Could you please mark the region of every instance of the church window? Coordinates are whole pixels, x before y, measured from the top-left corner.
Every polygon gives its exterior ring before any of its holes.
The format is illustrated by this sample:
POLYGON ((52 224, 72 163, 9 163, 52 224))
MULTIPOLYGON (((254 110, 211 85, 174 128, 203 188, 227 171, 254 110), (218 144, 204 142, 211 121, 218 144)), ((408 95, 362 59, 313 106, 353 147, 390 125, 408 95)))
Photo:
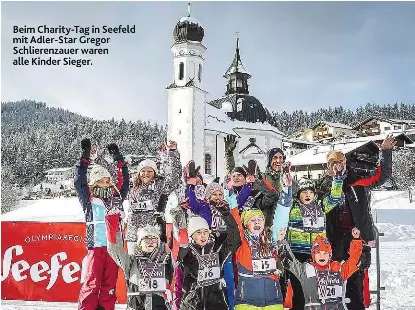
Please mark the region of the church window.
POLYGON ((195 77, 195 75, 196 67, 194 62, 190 62, 189 65, 189 75, 190 79, 194 79, 195 77))
POLYGON ((243 111, 242 110, 242 102, 238 102, 237 105, 237 112, 243 111))
POLYGON ((243 86, 242 84, 242 80, 238 79, 237 82, 237 87, 239 88, 243 86))
POLYGON ((184 76, 184 63, 182 62, 180 62, 179 67, 179 80, 183 80, 184 76))
POLYGON ((198 77, 199 82, 201 82, 202 76, 202 66, 203 65, 199 64, 198 77))
POLYGON ((210 154, 205 154, 205 173, 208 174, 212 174, 212 159, 210 154))

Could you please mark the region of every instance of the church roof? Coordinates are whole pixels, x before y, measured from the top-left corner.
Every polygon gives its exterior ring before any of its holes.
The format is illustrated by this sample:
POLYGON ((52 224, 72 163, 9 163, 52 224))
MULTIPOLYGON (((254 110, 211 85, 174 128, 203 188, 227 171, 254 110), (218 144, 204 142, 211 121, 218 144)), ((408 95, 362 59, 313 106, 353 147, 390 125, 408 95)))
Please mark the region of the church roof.
POLYGON ((204 37, 204 29, 201 23, 191 16, 190 7, 191 9, 190 2, 188 4, 188 16, 182 17, 176 25, 174 29, 173 35, 175 43, 180 43, 184 42, 191 41, 201 42, 204 37))
POLYGON ((233 125, 232 122, 221 109, 219 109, 209 104, 206 104, 206 121, 205 130, 213 131, 226 134, 237 135, 233 129, 233 125))
POLYGON ((240 52, 239 47, 239 39, 237 36, 237 44, 234 58, 231 64, 228 69, 224 75, 225 78, 229 78, 231 74, 236 73, 241 73, 247 75, 246 79, 247 78, 248 80, 251 76, 246 69, 243 64, 241 60, 240 52))
POLYGON ((280 135, 285 136, 285 134, 280 131, 275 127, 271 125, 267 122, 255 122, 257 123, 236 120, 231 118, 227 116, 224 110, 213 105, 208 103, 206 106, 206 124, 205 129, 222 133, 235 135, 239 136, 238 130, 271 131, 280 135))
POLYGON ((246 94, 230 94, 217 99, 207 103, 218 108, 222 110, 224 102, 229 102, 232 106, 232 111, 226 111, 227 115, 232 119, 247 122, 255 123, 259 122, 263 123, 271 117, 269 112, 256 97, 246 94))

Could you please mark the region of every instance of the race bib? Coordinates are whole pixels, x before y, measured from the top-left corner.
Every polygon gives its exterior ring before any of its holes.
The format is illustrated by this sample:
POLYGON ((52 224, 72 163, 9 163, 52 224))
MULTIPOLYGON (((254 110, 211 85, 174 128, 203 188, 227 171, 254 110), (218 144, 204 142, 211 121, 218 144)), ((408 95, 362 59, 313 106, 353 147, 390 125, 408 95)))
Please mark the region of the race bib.
POLYGON ((325 227, 324 217, 319 217, 315 218, 311 217, 303 217, 303 227, 305 232, 309 232, 313 233, 322 232, 324 231, 325 227))
POLYGON ((135 211, 139 211, 137 212, 144 211, 153 211, 154 209, 154 207, 151 200, 146 200, 144 201, 132 202, 131 205, 132 210, 135 211))
POLYGON ((226 228, 227 226, 221 215, 220 215, 218 211, 214 212, 212 212, 212 223, 211 227, 213 232, 226 232, 226 228))
POLYGON ((206 286, 214 284, 220 282, 220 271, 219 256, 216 252, 212 254, 208 254, 202 255, 198 258, 199 264, 198 277, 197 282, 198 286, 206 286))
POLYGON ((140 262, 140 267, 139 291, 147 293, 164 293, 166 289, 165 268, 165 264, 159 264, 152 262, 140 262))
POLYGON ((139 291, 141 292, 150 293, 164 293, 166 290, 166 279, 164 278, 152 278, 150 279, 139 279, 139 291))
POLYGON ((265 276, 273 274, 276 270, 276 260, 273 256, 268 258, 264 258, 260 259, 252 260, 253 270, 253 274, 256 275, 260 275, 265 276))
POLYGON ((324 300, 326 303, 335 302, 342 298, 343 296, 343 287, 339 285, 335 285, 333 286, 329 286, 321 288, 318 289, 319 297, 320 300, 324 300))

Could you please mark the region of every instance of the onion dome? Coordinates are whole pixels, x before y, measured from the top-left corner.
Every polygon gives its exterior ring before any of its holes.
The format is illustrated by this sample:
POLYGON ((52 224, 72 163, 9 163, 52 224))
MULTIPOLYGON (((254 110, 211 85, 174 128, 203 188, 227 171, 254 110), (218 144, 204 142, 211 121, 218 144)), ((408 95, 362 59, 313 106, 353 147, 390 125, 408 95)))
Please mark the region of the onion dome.
POLYGON ((188 6, 188 14, 186 17, 182 17, 176 25, 173 34, 175 43, 180 43, 184 42, 191 41, 201 42, 204 37, 204 30, 201 23, 191 16, 190 11, 191 6, 189 1, 188 6))

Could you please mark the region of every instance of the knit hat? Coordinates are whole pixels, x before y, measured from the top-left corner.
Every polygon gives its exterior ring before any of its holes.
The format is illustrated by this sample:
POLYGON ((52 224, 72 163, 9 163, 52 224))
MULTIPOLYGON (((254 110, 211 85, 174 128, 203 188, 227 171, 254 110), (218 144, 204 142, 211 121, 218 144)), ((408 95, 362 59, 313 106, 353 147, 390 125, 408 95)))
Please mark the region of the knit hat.
POLYGON ((254 216, 263 216, 265 220, 265 217, 263 213, 260 209, 250 209, 252 210, 247 210, 242 212, 241 216, 241 220, 243 225, 246 226, 246 225, 250 219, 254 216))
POLYGON ((197 231, 202 229, 206 229, 209 230, 209 226, 205 219, 199 216, 192 216, 189 218, 188 225, 188 235, 191 236, 197 231))
POLYGON ((235 167, 232 171, 231 175, 232 174, 235 172, 242 174, 244 177, 245 178, 247 177, 247 173, 244 168, 240 167, 235 167))
POLYGON ((312 244, 311 249, 311 253, 314 261, 314 258, 315 254, 321 251, 325 251, 329 253, 330 255, 332 254, 332 250, 331 245, 327 238, 324 237, 320 235, 318 235, 312 244))
POLYGON ((315 186, 313 181, 307 178, 302 178, 298 181, 298 185, 299 187, 297 193, 297 198, 299 197, 301 192, 306 190, 310 190, 314 192, 315 194, 315 186))
POLYGON ((143 168, 148 167, 153 169, 156 175, 158 172, 156 163, 152 160, 148 159, 144 159, 146 160, 141 161, 137 167, 138 172, 140 172, 143 168))
POLYGON ((89 185, 93 185, 102 179, 108 177, 111 179, 111 175, 107 169, 100 165, 94 165, 91 170, 89 176, 89 185))
POLYGON ((150 236, 155 237, 160 239, 160 230, 154 226, 146 225, 147 226, 138 229, 137 234, 137 244, 140 244, 143 238, 150 236))
POLYGON ((284 162, 286 158, 286 157, 282 149, 280 148, 273 148, 268 151, 268 163, 267 167, 271 167, 271 163, 272 159, 275 155, 275 154, 280 153, 283 155, 284 162))
POLYGON ((211 196, 212 196, 214 192, 219 191, 223 194, 224 194, 224 190, 223 190, 222 186, 221 186, 217 183, 214 182, 210 184, 206 187, 205 193, 205 197, 208 201, 211 196))

